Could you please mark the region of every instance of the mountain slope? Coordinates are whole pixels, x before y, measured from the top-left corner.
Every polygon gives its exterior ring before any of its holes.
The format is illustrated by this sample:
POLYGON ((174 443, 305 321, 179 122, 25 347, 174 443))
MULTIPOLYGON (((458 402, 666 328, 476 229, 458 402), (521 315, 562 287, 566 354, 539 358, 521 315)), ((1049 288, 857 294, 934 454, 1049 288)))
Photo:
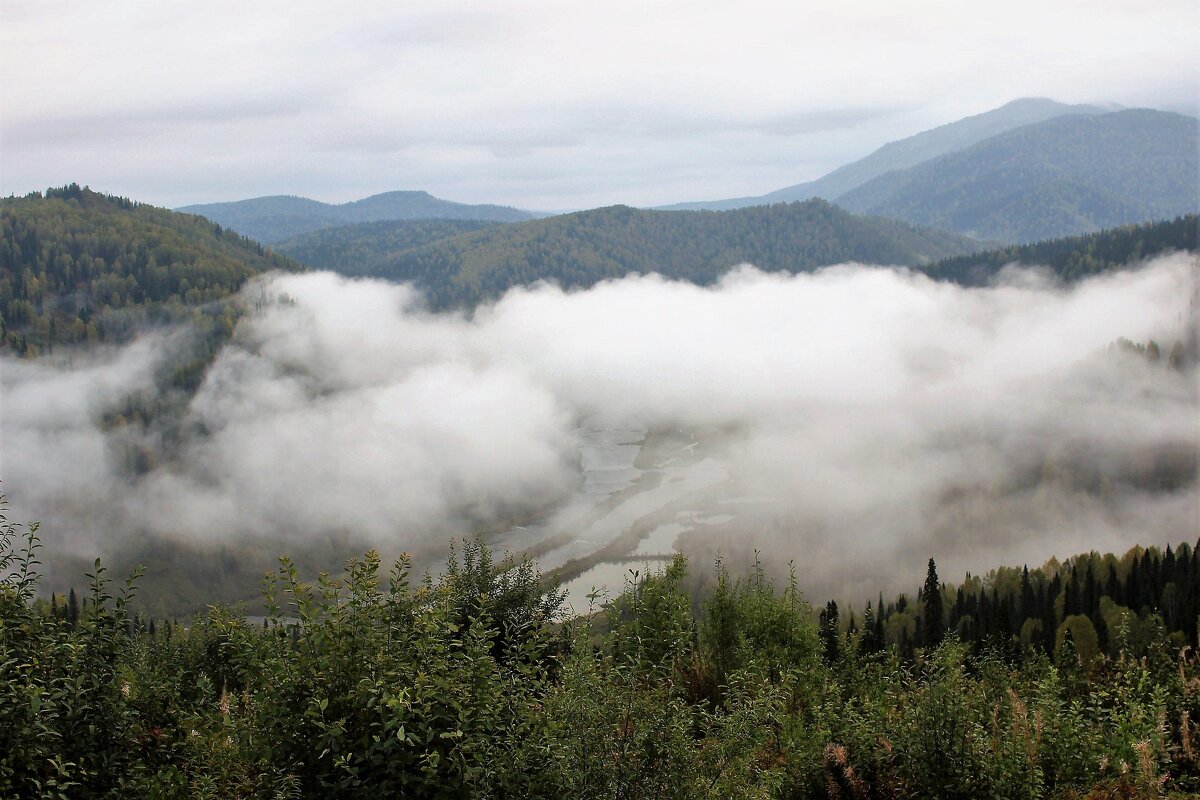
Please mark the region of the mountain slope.
POLYGON ((272 249, 311 267, 347 273, 365 273, 383 265, 404 251, 444 239, 497 225, 502 223, 477 220, 399 220, 343 225, 302 234, 274 245, 272 249))
POLYGON ((429 219, 481 220, 499 222, 513 222, 533 219, 535 214, 504 206, 462 204, 436 198, 423 191, 393 191, 342 204, 329 204, 296 196, 271 196, 232 202, 184 206, 177 211, 202 215, 222 225, 263 243, 272 244, 309 232, 341 225, 391 220, 429 219))
POLYGON ((269 270, 299 270, 300 265, 206 219, 94 192, 73 184, 63 188, 0 201, 0 308, 3 316, 0 343, 28 356, 58 344, 125 340, 143 326, 199 314, 209 326, 225 326, 233 312, 221 303, 253 276, 269 270))
POLYGON ((1142 109, 1092 116, 1066 116, 1010 131, 967 148, 873 180, 838 198, 838 203, 853 211, 893 217, 986 239, 1028 241, 1075 234, 1142 221, 1174 217, 1196 210, 1200 170, 1196 119, 1178 114, 1142 109))
POLYGON ((1016 128, 1067 115, 1092 115, 1106 113, 1106 109, 1089 105, 1067 105, 1045 98, 1022 98, 990 111, 969 117, 887 144, 860 160, 843 166, 817 180, 783 188, 765 195, 707 202, 683 203, 667 206, 663 210, 709 209, 720 210, 778 202, 789 202, 818 197, 833 200, 868 181, 892 171, 907 168, 936 157, 960 150, 991 137, 1016 128))
POLYGON ((747 261, 766 271, 802 271, 849 260, 913 265, 978 249, 979 243, 953 234, 914 227, 897 221, 857 217, 819 199, 804 203, 780 204, 723 212, 660 212, 616 206, 481 230, 409 250, 374 267, 353 273, 413 282, 426 292, 433 308, 468 305, 497 297, 509 288, 548 279, 568 288, 587 287, 605 279, 655 272, 667 277, 708 285, 730 268, 747 261))
POLYGON ((1200 250, 1200 236, 1195 213, 1166 221, 1126 226, 1078 236, 1061 238, 949 258, 919 269, 931 277, 970 286, 986 285, 996 273, 1009 264, 1047 268, 1063 281, 1076 281, 1098 273, 1121 268, 1165 252, 1200 250))

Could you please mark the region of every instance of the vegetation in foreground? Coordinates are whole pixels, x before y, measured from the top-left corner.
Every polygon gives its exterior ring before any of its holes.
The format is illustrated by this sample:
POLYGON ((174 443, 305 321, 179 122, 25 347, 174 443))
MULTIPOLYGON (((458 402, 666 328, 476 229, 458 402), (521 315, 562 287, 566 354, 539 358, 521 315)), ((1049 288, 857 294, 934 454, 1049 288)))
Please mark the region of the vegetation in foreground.
MULTIPOLYGON (((1129 618, 1110 637, 1112 656, 1076 647, 1070 619, 1062 620, 1053 658, 1013 637, 965 643, 946 630, 941 604, 952 591, 938 584, 934 567, 918 601, 923 643, 906 659, 898 646, 868 647, 864 630, 819 627, 793 582, 779 591, 760 571, 737 580, 718 563, 712 590, 696 605, 680 588, 687 564, 680 558, 662 573, 641 577, 604 610, 577 621, 558 620, 562 595, 546 587, 530 562, 495 561, 482 545, 466 544, 439 578, 414 579, 404 558, 386 571, 374 552, 349 564, 343 577, 304 585, 287 558, 264 585, 270 613, 261 627, 219 607, 186 626, 146 625, 129 610, 137 574, 115 592, 98 562, 84 603, 35 600, 37 529, 0 523, 0 685, 0 797, 145 797, 149 798, 422 797, 1140 798, 1193 796, 1200 788, 1200 765, 1190 731, 1200 711, 1200 664, 1194 654, 1195 614, 1184 644, 1167 634, 1154 608, 1134 615, 1144 635, 1129 636, 1129 618)), ((1195 598, 1193 576, 1180 593, 1195 598)))

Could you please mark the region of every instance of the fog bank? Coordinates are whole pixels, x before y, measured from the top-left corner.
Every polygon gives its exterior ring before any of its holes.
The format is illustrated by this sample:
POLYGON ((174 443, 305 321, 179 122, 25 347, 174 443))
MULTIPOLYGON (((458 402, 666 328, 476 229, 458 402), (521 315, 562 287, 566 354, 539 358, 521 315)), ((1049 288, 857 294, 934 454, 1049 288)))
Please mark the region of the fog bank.
POLYGON ((393 552, 444 543, 449 537, 536 517, 570 501, 581 485, 577 428, 581 420, 693 432, 730 475, 713 497, 762 497, 733 522, 681 544, 694 554, 762 548, 776 564, 795 558, 811 593, 891 586, 934 555, 949 565, 942 575, 1058 555, 1196 538, 1200 529, 1195 464, 1200 428, 1195 371, 1169 368, 1166 353, 1194 322, 1195 260, 1179 254, 1063 289, 1032 271, 1009 272, 996 287, 969 289, 886 268, 846 265, 794 276, 738 269, 712 288, 635 276, 569 294, 549 285, 517 290, 471 316, 429 314, 411 287, 320 273, 265 278, 245 291, 248 311, 184 408, 183 439, 165 449, 159 428, 114 425, 112 409, 151 392, 164 340, 155 336, 73 368, 4 360, 0 404, 0 475, 17 519, 42 519, 51 549, 108 553, 132 536, 220 543, 278 537, 298 545, 346 535, 393 552), (1118 337, 1161 345, 1160 361, 1109 350, 1118 337), (165 456, 134 471, 122 455, 131 438, 165 456))

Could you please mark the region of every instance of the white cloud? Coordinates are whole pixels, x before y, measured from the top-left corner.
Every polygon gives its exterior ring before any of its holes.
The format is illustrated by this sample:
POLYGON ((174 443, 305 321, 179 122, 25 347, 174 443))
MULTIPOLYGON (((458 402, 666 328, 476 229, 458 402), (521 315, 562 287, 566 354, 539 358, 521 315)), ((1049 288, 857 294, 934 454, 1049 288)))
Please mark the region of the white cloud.
POLYGON ((1193 537, 1198 506, 1195 465, 1200 422, 1195 376, 1106 351, 1117 337, 1168 344, 1180 335, 1194 281, 1194 260, 1183 254, 1063 289, 1033 278, 986 289, 966 289, 900 271, 849 264, 795 277, 741 269, 709 288, 635 276, 569 294, 549 286, 516 290, 472 317, 424 313, 411 288, 320 273, 278 277, 248 292, 288 299, 245 317, 190 404, 188 428, 208 431, 190 439, 177 458, 132 479, 113 456, 120 434, 101 430, 97 415, 147 383, 156 356, 154 339, 125 349, 112 364, 68 371, 4 361, 2 433, 6 487, 21 518, 47 517, 47 528, 73 532, 65 546, 109 548, 130 532, 212 541, 280 536, 302 541, 349 532, 392 550, 444 543, 452 534, 569 500, 579 479, 574 428, 580 418, 599 415, 648 427, 694 429, 732 476, 724 494, 775 498, 743 516, 727 548, 762 546, 777 564, 796 557, 813 591, 877 586, 907 577, 896 564, 922 565, 930 553, 947 560, 948 574, 1005 562, 1193 537))

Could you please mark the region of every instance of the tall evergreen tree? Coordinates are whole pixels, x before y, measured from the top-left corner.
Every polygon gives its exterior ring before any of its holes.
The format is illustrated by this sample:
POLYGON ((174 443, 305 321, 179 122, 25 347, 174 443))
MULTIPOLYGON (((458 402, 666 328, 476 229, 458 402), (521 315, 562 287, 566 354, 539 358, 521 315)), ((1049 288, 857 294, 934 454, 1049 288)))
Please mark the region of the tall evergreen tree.
POLYGON ((840 654, 839 610, 836 601, 830 600, 820 613, 819 632, 824 645, 825 657, 829 663, 835 662, 840 654))
POLYGON ((75 591, 72 586, 69 591, 67 606, 67 620, 73 629, 78 623, 80 615, 80 608, 78 599, 75 591))
POLYGON ((943 603, 940 584, 937 574, 934 560, 931 556, 928 562, 927 574, 922 594, 924 606, 923 631, 923 643, 927 646, 935 646, 941 641, 944 631, 944 622, 943 603))

